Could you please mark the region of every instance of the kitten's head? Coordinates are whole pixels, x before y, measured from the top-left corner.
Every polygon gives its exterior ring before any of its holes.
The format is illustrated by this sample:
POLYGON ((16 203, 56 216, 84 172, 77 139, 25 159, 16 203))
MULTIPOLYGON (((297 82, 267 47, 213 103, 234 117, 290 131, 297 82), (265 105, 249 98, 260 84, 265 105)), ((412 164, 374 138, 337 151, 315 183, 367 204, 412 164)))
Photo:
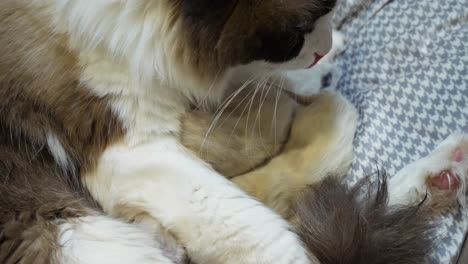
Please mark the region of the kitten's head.
POLYGON ((113 56, 126 58, 129 62, 132 70, 140 74, 153 75, 168 81, 190 83, 200 86, 207 86, 220 76, 232 69, 255 66, 256 71, 270 71, 288 69, 303 69, 314 63, 318 57, 325 55, 331 47, 331 32, 330 19, 336 0, 137 0, 98 0, 92 1, 56 0, 60 26, 66 26, 76 42, 86 48, 105 47, 113 56))

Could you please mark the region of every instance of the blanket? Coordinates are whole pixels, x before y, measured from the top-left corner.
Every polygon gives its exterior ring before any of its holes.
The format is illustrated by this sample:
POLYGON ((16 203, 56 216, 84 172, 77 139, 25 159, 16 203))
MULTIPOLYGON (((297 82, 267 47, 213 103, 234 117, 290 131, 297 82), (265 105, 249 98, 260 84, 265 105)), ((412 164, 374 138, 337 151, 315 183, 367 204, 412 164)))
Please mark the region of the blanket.
MULTIPOLYGON (((337 59, 337 67, 340 73, 338 88, 357 108, 360 114, 359 126, 354 144, 356 153, 349 179, 350 183, 375 170, 376 166, 383 166, 391 176, 405 165, 428 154, 439 142, 455 131, 468 131, 468 2, 461 0, 349 0, 339 3, 334 23, 346 38, 346 49, 337 59)), ((440 240, 436 249, 430 257, 427 263, 456 263, 468 228, 468 212, 464 210, 452 210, 445 213, 438 231, 440 240)))

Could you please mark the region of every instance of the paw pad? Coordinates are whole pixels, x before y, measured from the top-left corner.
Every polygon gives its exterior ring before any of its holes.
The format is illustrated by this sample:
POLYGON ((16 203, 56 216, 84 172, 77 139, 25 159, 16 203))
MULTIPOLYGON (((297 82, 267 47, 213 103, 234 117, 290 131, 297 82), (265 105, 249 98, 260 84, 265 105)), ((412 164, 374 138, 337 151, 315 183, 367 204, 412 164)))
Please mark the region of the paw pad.
POLYGON ((463 161, 464 157, 464 154, 462 149, 461 148, 457 148, 454 153, 453 159, 455 162, 459 162, 463 161))
POLYGON ((458 176, 452 172, 447 170, 441 172, 438 176, 434 177, 429 177, 427 181, 427 184, 429 188, 434 187, 440 189, 440 190, 449 191, 457 190, 459 186, 460 181, 458 176))

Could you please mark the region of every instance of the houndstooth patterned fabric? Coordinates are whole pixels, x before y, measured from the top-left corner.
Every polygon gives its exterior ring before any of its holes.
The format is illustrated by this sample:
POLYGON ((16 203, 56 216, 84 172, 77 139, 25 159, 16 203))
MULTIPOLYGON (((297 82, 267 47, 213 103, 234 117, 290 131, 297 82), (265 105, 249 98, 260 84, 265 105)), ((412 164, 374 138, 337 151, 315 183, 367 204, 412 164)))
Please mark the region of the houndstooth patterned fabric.
MULTIPOLYGON (((337 87, 359 108, 360 122, 355 141, 356 156, 351 173, 351 182, 375 170, 376 164, 385 168, 390 175, 394 174, 405 165, 428 154, 438 143, 456 130, 468 132, 468 0, 349 0, 339 4, 335 19, 335 23, 346 38, 346 50, 337 59, 338 69, 341 73, 337 87)), ((444 215, 439 231, 441 242, 427 263, 456 263, 468 226, 468 212, 459 210, 448 212, 444 215)))

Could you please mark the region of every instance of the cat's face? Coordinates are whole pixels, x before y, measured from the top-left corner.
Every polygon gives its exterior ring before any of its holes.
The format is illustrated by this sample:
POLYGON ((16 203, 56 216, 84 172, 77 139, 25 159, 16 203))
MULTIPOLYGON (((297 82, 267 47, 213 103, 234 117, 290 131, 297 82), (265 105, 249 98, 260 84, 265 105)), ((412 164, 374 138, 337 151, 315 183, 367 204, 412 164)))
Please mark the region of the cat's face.
MULTIPOLYGON (((336 0, 137 0, 97 0, 91 1, 63 0, 54 0, 57 17, 54 18, 57 28, 65 30, 74 46, 82 50, 93 49, 105 50, 119 63, 125 57, 132 72, 151 80, 157 78, 187 90, 187 86, 197 89, 205 87, 224 74, 240 68, 258 72, 307 68, 319 58, 327 53, 331 46, 331 31, 330 20, 336 0)), ((44 3, 37 0, 33 3, 44 3)))
POLYGON ((190 54, 193 66, 209 72, 218 72, 232 67, 255 66, 250 68, 260 71, 303 69, 311 66, 322 56, 328 52, 331 46, 331 28, 330 21, 336 0, 174 0, 172 4, 176 17, 182 21, 182 28, 181 37, 186 38, 187 48, 191 49, 190 54))

